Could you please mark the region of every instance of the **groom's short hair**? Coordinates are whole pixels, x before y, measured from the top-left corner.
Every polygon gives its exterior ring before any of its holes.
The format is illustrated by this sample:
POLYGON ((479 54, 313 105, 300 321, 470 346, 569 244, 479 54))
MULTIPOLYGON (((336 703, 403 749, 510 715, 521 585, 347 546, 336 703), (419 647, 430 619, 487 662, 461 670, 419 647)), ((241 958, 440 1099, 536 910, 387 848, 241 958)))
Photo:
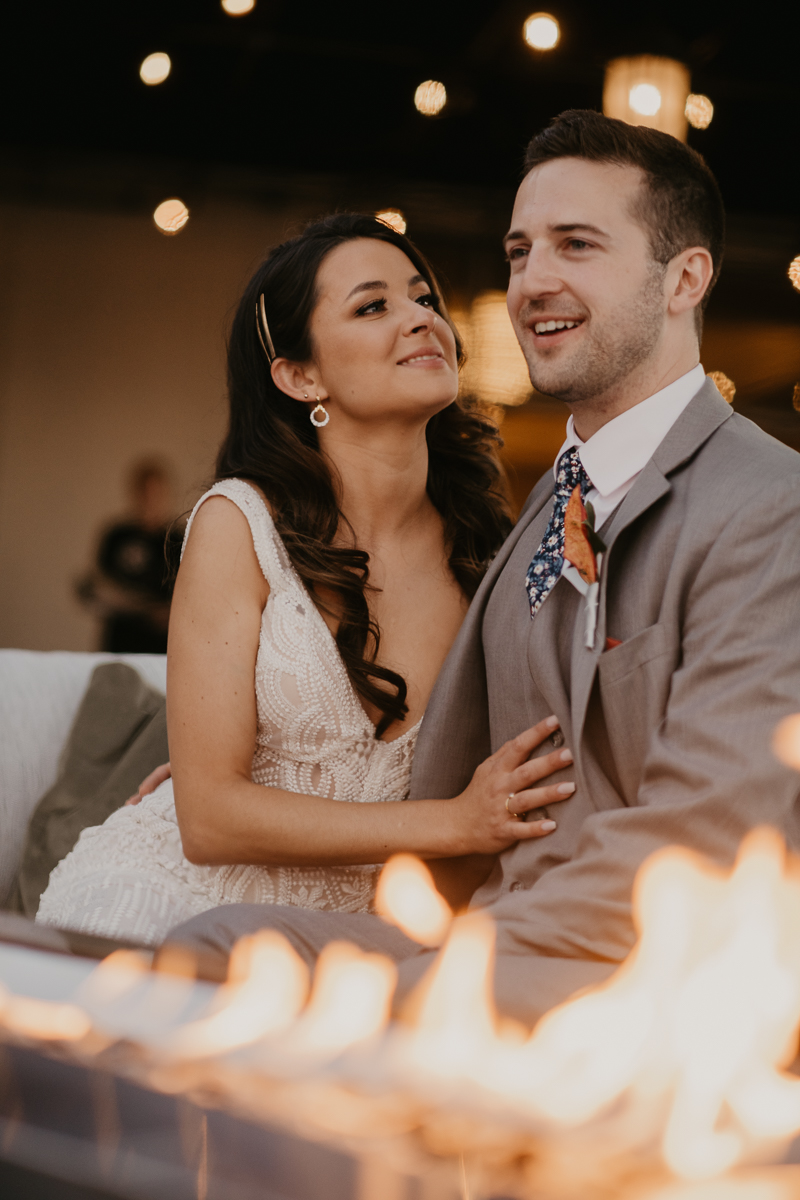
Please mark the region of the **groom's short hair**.
POLYGON ((645 175, 645 185, 635 202, 632 214, 648 232, 652 253, 656 262, 665 265, 680 252, 692 246, 703 246, 711 255, 715 272, 699 308, 704 309, 720 271, 724 249, 725 217, 721 194, 713 174, 700 154, 676 138, 654 129, 631 125, 590 110, 568 110, 556 117, 551 124, 532 139, 527 148, 524 164, 524 174, 545 162, 566 156, 639 168, 645 175))

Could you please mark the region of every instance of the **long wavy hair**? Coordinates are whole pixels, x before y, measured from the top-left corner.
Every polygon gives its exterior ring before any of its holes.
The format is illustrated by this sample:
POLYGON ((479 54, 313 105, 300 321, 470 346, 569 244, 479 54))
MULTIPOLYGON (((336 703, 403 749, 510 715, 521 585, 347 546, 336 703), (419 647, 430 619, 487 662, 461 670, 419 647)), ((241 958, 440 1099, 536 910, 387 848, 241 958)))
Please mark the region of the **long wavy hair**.
MULTIPOLYGON (((428 262, 410 240, 369 215, 336 214, 310 224, 300 235, 274 248, 249 282, 234 317, 228 345, 229 428, 217 458, 216 479, 245 478, 259 487, 268 501, 278 530, 297 573, 319 608, 339 620, 335 641, 355 691, 383 714, 376 731, 377 736, 407 714, 407 683, 401 675, 378 664, 381 631, 368 610, 369 555, 361 549, 341 544, 341 530, 348 525, 340 507, 340 489, 304 405, 286 395, 275 384, 257 333, 256 306, 261 293, 276 354, 302 364, 315 358, 309 325, 317 300, 317 276, 322 261, 334 248, 351 239, 372 238, 392 244, 404 252, 430 286, 436 308, 454 331, 460 364, 464 359, 460 339, 445 309, 438 283, 428 262)), ((426 490, 443 519, 451 571, 466 595, 471 599, 489 562, 510 530, 511 520, 496 455, 497 427, 471 403, 457 400, 430 419, 426 429, 429 459, 426 490)))

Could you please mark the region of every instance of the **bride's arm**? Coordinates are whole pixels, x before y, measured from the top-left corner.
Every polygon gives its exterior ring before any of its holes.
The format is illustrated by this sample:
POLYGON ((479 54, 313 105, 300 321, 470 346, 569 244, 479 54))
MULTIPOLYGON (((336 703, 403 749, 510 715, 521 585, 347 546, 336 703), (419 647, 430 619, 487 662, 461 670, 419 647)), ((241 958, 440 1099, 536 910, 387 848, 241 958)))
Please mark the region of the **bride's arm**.
POLYGON ((401 850, 429 858, 497 852, 519 840, 545 835, 553 822, 519 822, 507 813, 505 799, 514 792, 513 812, 521 812, 565 799, 564 785, 533 789, 533 784, 564 765, 563 751, 527 762, 528 754, 552 732, 555 722, 541 724, 502 748, 477 770, 468 788, 456 799, 354 804, 253 784, 251 774, 257 727, 255 668, 262 615, 269 590, 258 563, 246 519, 234 504, 219 496, 206 501, 196 515, 176 583, 171 616, 168 657, 168 726, 176 808, 185 854, 192 862, 210 864, 336 865, 380 862, 401 850))

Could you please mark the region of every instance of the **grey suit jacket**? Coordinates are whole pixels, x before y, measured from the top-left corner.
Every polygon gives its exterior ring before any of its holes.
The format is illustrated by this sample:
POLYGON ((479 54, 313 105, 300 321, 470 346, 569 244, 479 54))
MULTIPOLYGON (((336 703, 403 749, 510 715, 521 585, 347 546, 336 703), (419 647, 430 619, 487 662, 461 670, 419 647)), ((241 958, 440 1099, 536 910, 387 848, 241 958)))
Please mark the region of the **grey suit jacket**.
MULTIPOLYGON (((631 892, 636 871, 648 855, 666 844, 682 844, 729 865, 745 832, 763 822, 778 827, 792 848, 800 849, 800 777, 777 762, 769 746, 777 721, 800 708, 800 457, 730 409, 709 379, 658 448, 603 531, 608 550, 603 568, 595 649, 583 646, 583 620, 575 621, 569 681, 560 678, 557 655, 529 670, 527 649, 510 638, 507 649, 538 703, 499 723, 490 721, 482 636, 487 602, 518 542, 549 511, 553 482, 550 472, 535 488, 515 529, 491 565, 435 686, 420 733, 413 769, 411 798, 456 796, 483 758, 530 723, 531 713, 557 712, 575 756, 576 794, 553 812, 560 826, 549 838, 519 844, 506 852, 473 902, 489 907, 498 928, 498 995, 505 1008, 532 1019, 573 990, 608 975, 632 948, 631 892), (607 635, 623 644, 606 650, 607 635)), ((559 600, 556 588, 535 620, 559 600)))

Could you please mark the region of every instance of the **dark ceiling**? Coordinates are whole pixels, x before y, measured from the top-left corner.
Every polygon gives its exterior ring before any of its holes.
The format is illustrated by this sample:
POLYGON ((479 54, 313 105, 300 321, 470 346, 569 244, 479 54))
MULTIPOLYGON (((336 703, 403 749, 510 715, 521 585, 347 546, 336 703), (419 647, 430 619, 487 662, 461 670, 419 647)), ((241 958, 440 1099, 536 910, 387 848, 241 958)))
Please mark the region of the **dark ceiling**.
POLYGON ((224 14, 218 0, 116 0, 112 3, 25 2, 3 6, 3 133, 0 140, 10 151, 125 155, 305 172, 325 172, 507 187, 516 181, 524 142, 551 116, 567 107, 600 107, 604 62, 625 53, 667 54, 690 64, 694 90, 709 94, 717 110, 709 130, 689 134, 719 177, 729 210, 794 215, 798 196, 797 118, 800 113, 799 6, 789 21, 755 5, 698 2, 692 4, 598 3, 558 0, 548 7, 562 25, 562 41, 552 53, 532 53, 521 40, 522 21, 537 5, 523 0, 428 0, 423 5, 382 1, 257 0, 254 12, 235 19, 224 14), (427 77, 444 81, 451 98, 441 118, 424 118, 413 108, 414 87, 427 77), (140 60, 155 50, 165 50, 173 60, 173 73, 163 85, 146 88, 137 77, 140 60))

